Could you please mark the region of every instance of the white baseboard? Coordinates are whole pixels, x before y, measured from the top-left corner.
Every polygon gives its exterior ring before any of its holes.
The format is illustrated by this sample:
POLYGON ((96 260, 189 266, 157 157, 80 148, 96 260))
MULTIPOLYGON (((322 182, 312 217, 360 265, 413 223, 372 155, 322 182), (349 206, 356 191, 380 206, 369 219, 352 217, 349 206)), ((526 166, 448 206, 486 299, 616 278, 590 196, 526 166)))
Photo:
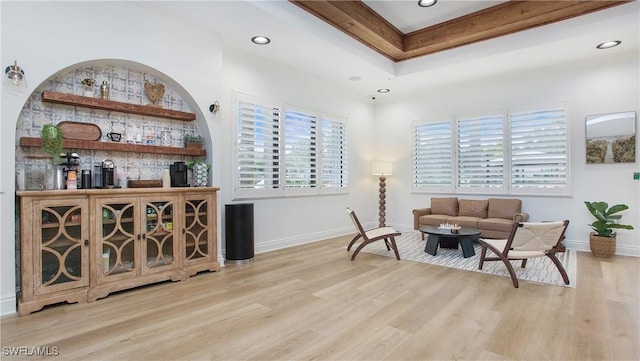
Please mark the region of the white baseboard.
MULTIPOLYGON (((570 240, 564 239, 563 243, 566 247, 570 249, 574 249, 580 251, 591 252, 589 241, 581 240, 570 240)), ((640 248, 636 247, 624 246, 617 244, 615 255, 627 256, 640 257, 640 248)))
POLYGON ((16 297, 14 296, 8 296, 10 297, 5 297, 1 299, 0 300, 0 316, 15 314, 17 313, 16 302, 16 297))
POLYGON ((355 233, 354 227, 345 227, 329 231, 320 232, 283 239, 269 241, 255 244, 255 253, 261 253, 271 251, 314 242, 321 240, 345 235, 355 233))

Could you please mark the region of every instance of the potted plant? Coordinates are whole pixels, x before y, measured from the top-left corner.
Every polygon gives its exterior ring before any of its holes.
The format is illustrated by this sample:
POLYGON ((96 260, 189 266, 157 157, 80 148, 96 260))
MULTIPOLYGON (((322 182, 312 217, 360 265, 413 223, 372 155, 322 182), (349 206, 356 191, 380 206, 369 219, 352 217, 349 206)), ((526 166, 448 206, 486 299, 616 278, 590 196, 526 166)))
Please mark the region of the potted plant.
POLYGON ((208 184, 208 172, 210 168, 209 164, 203 161, 193 161, 193 160, 187 163, 187 168, 192 171, 192 177, 195 187, 206 187, 208 184))
POLYGON ((611 257, 615 254, 616 244, 616 233, 613 229, 623 229, 632 230, 633 226, 618 223, 622 216, 616 213, 629 209, 627 205, 619 204, 609 207, 608 203, 604 202, 590 202, 586 201, 584 202, 589 212, 597 219, 589 226, 594 230, 590 234, 590 247, 594 256, 607 258, 611 257))
POLYGON ((198 134, 185 134, 184 138, 184 143, 186 148, 197 148, 201 149, 204 142, 204 137, 198 134))
POLYGON ((55 165, 60 164, 61 160, 60 155, 63 145, 62 131, 59 126, 52 124, 47 124, 43 126, 41 133, 42 148, 44 152, 52 156, 53 158, 53 162, 55 165))

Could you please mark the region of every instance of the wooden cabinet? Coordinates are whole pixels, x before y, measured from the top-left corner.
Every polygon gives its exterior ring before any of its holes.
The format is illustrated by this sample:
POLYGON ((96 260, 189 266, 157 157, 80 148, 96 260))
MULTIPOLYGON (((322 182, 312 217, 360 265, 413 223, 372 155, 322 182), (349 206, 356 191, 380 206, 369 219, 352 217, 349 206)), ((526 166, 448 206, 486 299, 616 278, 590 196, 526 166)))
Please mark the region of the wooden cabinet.
POLYGON ((216 193, 212 192, 207 194, 200 194, 186 193, 183 198, 182 207, 183 234, 181 248, 184 263, 183 267, 190 276, 200 271, 206 270, 215 271, 215 267, 219 267, 217 261, 217 248, 216 237, 211 237, 211 233, 216 232, 217 217, 216 216, 216 193))
POLYGON ((41 309, 44 305, 61 302, 92 302, 112 292, 166 280, 183 280, 201 271, 216 271, 221 268, 217 260, 217 213, 216 194, 219 188, 171 188, 167 189, 145 188, 112 190, 18 191, 21 202, 20 216, 21 228, 21 290, 19 298, 19 315, 25 315, 41 309))
POLYGON ((174 229, 181 229, 180 216, 176 217, 176 205, 182 201, 180 196, 168 194, 158 194, 141 197, 109 197, 96 196, 94 214, 96 214, 95 233, 95 246, 93 252, 95 279, 95 285, 89 292, 89 300, 93 301, 104 296, 113 291, 148 283, 149 275, 153 275, 154 282, 167 279, 177 280, 186 279, 186 273, 179 268, 179 237, 175 234, 174 229))
POLYGON ((44 199, 25 197, 21 199, 21 241, 20 245, 21 255, 21 281, 20 314, 24 315, 39 309, 47 304, 61 302, 85 302, 89 283, 89 221, 88 202, 85 197, 53 197, 44 199))

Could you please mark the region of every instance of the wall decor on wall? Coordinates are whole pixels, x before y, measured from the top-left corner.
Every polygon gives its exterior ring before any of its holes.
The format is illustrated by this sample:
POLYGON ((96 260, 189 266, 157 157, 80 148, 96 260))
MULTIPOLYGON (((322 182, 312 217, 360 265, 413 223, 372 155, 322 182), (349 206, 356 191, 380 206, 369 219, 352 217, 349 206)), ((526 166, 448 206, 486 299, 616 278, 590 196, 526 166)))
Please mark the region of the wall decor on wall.
POLYGON ((586 159, 587 163, 635 163, 636 155, 636 111, 623 112, 594 115, 586 115, 586 159))
POLYGON ((148 99, 153 103, 149 105, 151 106, 162 107, 157 103, 163 96, 165 92, 165 85, 156 83, 145 82, 145 93, 148 99))

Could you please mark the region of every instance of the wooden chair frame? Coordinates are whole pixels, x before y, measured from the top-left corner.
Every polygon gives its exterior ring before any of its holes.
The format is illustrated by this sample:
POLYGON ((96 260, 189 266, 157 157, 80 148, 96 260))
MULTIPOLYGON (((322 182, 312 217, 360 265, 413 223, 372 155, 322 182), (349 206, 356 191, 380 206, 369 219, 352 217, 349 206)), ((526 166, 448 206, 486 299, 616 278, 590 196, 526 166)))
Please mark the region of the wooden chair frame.
MULTIPOLYGON (((547 249, 543 249, 532 251, 521 252, 516 255, 513 254, 518 252, 512 249, 514 240, 519 229, 522 229, 526 223, 518 222, 514 222, 511 232, 503 248, 497 246, 505 240, 495 240, 479 238, 478 240, 482 247, 478 269, 481 270, 485 261, 502 261, 510 274, 512 282, 515 288, 519 288, 519 282, 511 263, 510 260, 522 260, 521 268, 525 268, 527 259, 546 256, 551 260, 559 271, 566 286, 570 283, 565 269, 555 254, 560 242, 563 238, 569 223, 569 220, 563 220, 561 225, 562 229, 554 245, 547 249), (487 249, 491 250, 497 257, 486 257, 487 249)), ((539 224, 550 223, 561 223, 559 222, 542 222, 539 224)))
POLYGON ((350 251, 353 245, 361 238, 363 238, 362 242, 355 250, 351 257, 351 262, 355 259, 357 254, 367 245, 378 240, 384 240, 386 246, 388 251, 393 250, 397 260, 401 260, 399 254, 395 240, 395 237, 401 235, 401 233, 390 227, 382 227, 376 228, 366 231, 363 228, 354 211, 347 207, 347 211, 358 233, 350 242, 346 251, 350 251))

